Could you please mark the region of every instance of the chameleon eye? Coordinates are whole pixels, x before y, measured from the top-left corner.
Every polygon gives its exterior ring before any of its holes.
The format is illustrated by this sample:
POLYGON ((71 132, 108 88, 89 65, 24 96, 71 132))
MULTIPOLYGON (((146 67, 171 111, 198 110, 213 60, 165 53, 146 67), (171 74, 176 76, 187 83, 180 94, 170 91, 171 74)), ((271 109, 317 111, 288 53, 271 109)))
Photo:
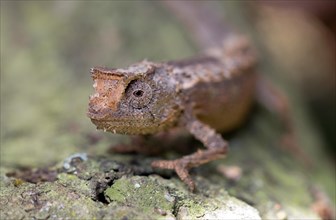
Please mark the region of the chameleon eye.
POLYGON ((131 106, 137 109, 140 109, 146 106, 150 103, 152 96, 152 90, 151 86, 144 82, 140 81, 135 81, 130 83, 128 90, 129 97, 131 106))
POLYGON ((142 97, 144 93, 145 92, 141 90, 137 90, 133 92, 133 95, 136 97, 142 97))

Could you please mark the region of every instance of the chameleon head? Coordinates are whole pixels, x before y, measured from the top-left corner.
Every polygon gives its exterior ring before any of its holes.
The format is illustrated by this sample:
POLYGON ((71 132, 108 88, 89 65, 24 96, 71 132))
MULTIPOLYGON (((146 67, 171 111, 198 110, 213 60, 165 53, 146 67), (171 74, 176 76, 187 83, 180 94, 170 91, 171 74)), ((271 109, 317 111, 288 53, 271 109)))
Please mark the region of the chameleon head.
POLYGON ((87 115, 98 128, 115 133, 132 134, 147 134, 156 132, 172 125, 176 122, 180 112, 177 101, 175 92, 174 83, 163 82, 163 79, 168 77, 161 77, 162 74, 165 74, 162 68, 155 64, 144 61, 124 69, 115 69, 99 67, 92 68, 91 72, 94 84, 95 93, 89 99, 89 106, 87 115))

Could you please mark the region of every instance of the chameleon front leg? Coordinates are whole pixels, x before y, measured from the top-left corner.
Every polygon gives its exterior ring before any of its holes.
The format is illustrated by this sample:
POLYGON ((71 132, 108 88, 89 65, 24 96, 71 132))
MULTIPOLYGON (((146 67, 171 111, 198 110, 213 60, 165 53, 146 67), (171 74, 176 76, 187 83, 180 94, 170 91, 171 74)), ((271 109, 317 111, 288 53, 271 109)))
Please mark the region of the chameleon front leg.
POLYGON ((226 155, 228 151, 228 143, 224 140, 220 134, 219 134, 212 128, 193 117, 192 116, 192 120, 189 116, 186 121, 185 125, 188 131, 197 139, 202 142, 207 149, 205 150, 200 150, 190 155, 185 156, 181 158, 173 160, 160 160, 152 162, 152 167, 156 168, 169 169, 174 170, 183 182, 186 183, 191 191, 195 191, 195 185, 189 174, 189 170, 193 167, 196 167, 208 162, 219 158, 226 155))

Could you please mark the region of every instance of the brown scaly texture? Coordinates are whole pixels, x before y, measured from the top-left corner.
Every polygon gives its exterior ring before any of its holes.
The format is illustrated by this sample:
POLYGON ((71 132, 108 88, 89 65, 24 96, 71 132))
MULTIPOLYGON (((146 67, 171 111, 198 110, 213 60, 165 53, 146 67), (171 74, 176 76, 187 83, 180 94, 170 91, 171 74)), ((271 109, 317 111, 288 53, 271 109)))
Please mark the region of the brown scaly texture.
POLYGON ((235 36, 227 39, 221 49, 211 50, 204 55, 194 58, 181 61, 175 61, 163 63, 153 63, 146 60, 124 69, 113 69, 98 67, 91 70, 96 92, 90 99, 88 115, 97 128, 114 133, 133 134, 147 134, 156 133, 171 127, 178 126, 186 128, 194 137, 202 142, 206 148, 195 153, 172 161, 155 161, 151 164, 156 168, 174 169, 182 180, 187 183, 190 189, 194 190, 194 185, 188 173, 189 169, 219 158, 227 153, 228 145, 217 131, 226 131, 237 127, 243 120, 248 112, 255 95, 256 75, 254 69, 256 61, 254 54, 245 38, 235 36))

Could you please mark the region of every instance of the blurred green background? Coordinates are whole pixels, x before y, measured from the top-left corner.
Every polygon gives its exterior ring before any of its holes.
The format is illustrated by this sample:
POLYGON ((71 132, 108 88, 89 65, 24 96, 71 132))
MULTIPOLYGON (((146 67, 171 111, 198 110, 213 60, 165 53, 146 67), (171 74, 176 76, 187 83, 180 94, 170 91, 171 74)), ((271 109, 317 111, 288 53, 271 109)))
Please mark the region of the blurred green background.
POLYGON ((192 45, 173 17, 168 15, 164 9, 153 2, 145 1, 97 1, 93 2, 81 1, 1 1, 1 163, 10 166, 35 166, 51 163, 60 160, 74 152, 83 151, 104 151, 108 145, 103 148, 90 148, 88 142, 90 138, 90 133, 95 132, 95 128, 86 116, 88 97, 93 90, 89 70, 93 66, 102 66, 121 67, 146 58, 156 60, 185 57, 194 53, 192 45))
MULTIPOLYGON (((159 2, 147 1, 1 1, 1 164, 9 167, 18 166, 38 166, 51 164, 63 159, 73 153, 83 151, 96 154, 104 154, 109 146, 118 141, 124 140, 124 136, 114 136, 97 132, 86 115, 88 97, 93 90, 89 70, 93 66, 99 66, 122 67, 146 58, 155 61, 177 59, 193 55, 198 51, 191 38, 190 34, 175 17, 172 13, 166 10, 159 2), (97 145, 91 144, 100 137, 104 139, 97 145)), ((258 18, 265 22, 265 13, 256 14, 255 4, 246 8, 245 2, 227 1, 220 1, 226 18, 244 32, 253 32, 262 30, 264 23, 258 23, 258 18), (248 22, 254 22, 256 26, 251 26, 248 22), (250 16, 252 20, 246 19, 250 16)), ((328 131, 332 130, 335 123, 331 122, 328 131)), ((254 38, 265 37, 262 32, 254 38)), ((264 43, 264 38, 259 41, 264 43)))

